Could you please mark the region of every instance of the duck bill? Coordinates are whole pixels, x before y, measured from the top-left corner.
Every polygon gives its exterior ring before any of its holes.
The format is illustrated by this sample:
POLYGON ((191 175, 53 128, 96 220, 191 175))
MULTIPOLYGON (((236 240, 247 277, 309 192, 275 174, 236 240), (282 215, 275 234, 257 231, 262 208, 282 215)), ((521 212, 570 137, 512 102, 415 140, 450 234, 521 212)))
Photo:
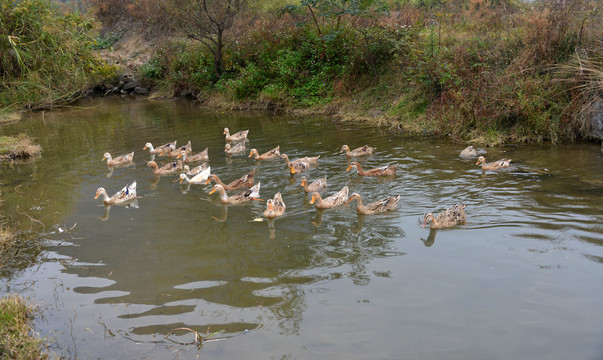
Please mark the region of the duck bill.
POLYGON ((314 204, 315 200, 316 200, 314 196, 312 196, 310 203, 310 204, 314 204))
POLYGON ((292 165, 290 168, 290 173, 292 174, 296 174, 296 171, 292 165))
POLYGON ((182 157, 182 154, 179 154, 176 159, 178 159, 182 157))
POLYGON ((252 157, 253 153, 254 152, 250 152, 249 156, 247 157, 252 157))
POLYGON ((208 193, 211 194, 212 194, 216 191, 215 188, 213 189, 208 193))
POLYGON ((95 200, 99 197, 100 193, 97 192, 94 198, 95 200))
POLYGON ((348 171, 352 168, 352 165, 348 166, 349 167, 345 170, 348 171))

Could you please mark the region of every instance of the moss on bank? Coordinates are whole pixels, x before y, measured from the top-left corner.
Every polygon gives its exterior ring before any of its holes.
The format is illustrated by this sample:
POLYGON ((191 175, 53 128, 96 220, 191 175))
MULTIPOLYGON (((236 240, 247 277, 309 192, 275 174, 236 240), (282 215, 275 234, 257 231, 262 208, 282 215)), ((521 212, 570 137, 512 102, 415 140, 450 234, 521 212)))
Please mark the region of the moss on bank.
POLYGON ((0 358, 5 359, 21 359, 25 360, 48 359, 49 355, 45 351, 46 347, 43 339, 34 334, 31 325, 36 309, 31 305, 26 302, 24 298, 18 295, 9 295, 0 299, 0 358))
POLYGON ((0 160, 6 159, 27 158, 41 154, 41 149, 40 145, 34 143, 26 134, 21 134, 16 137, 0 136, 0 160))

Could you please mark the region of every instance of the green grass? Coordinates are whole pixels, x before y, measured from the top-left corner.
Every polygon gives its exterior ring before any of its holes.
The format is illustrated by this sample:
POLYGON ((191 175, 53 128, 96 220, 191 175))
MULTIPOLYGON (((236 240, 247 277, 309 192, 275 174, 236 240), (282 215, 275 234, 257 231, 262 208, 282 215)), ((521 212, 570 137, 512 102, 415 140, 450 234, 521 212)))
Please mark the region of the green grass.
POLYGON ((18 295, 9 295, 0 299, 0 358, 5 359, 18 359, 27 360, 48 359, 48 355, 45 351, 46 346, 43 339, 34 335, 31 325, 36 310, 32 305, 28 304, 24 298, 18 295))

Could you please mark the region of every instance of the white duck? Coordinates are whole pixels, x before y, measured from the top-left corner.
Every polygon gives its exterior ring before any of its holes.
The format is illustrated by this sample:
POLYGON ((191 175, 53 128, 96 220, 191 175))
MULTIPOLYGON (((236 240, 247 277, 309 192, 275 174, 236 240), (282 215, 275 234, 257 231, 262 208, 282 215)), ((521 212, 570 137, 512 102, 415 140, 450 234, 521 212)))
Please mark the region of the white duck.
POLYGON ((201 184, 206 182, 211 172, 211 168, 212 167, 209 166, 196 175, 194 177, 190 178, 184 173, 180 174, 179 178, 179 182, 182 184, 183 182, 193 184, 201 184))

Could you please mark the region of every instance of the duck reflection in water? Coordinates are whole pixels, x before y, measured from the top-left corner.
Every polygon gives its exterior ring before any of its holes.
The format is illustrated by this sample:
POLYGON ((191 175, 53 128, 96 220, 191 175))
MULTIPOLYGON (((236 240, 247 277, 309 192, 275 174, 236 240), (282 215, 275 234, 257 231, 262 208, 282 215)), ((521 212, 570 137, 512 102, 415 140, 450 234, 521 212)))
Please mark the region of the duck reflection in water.
POLYGON ((430 232, 427 238, 428 239, 420 238, 420 239, 424 244, 426 247, 430 247, 434 244, 437 231, 436 229, 430 228, 430 232))
POLYGON ((220 207, 222 209, 221 213, 219 217, 213 216, 211 216, 212 219, 218 222, 224 222, 227 220, 228 214, 228 209, 229 205, 228 205, 221 203, 217 206, 220 207))
POLYGON ((152 190, 156 190, 161 177, 159 175, 155 175, 154 179, 151 181, 150 182, 150 187, 152 190))
POLYGON ((112 177, 113 174, 115 169, 118 168, 125 168, 127 167, 134 166, 134 162, 129 162, 131 163, 112 165, 107 165, 107 167, 109 171, 106 175, 107 179, 108 178, 112 177))
POLYGON ((352 232, 356 233, 356 234, 361 232, 364 226, 366 215, 362 214, 358 214, 357 217, 358 222, 357 222, 356 226, 351 228, 352 232))
POLYGON ((118 206, 126 208, 134 208, 138 209, 139 208, 138 201, 137 199, 134 200, 127 203, 119 204, 108 205, 104 205, 104 211, 103 215, 98 217, 101 221, 107 221, 109 218, 112 205, 113 206, 118 206))
POLYGON ((322 225, 324 210, 320 209, 319 208, 316 212, 316 216, 314 218, 311 222, 315 227, 319 227, 322 225))

